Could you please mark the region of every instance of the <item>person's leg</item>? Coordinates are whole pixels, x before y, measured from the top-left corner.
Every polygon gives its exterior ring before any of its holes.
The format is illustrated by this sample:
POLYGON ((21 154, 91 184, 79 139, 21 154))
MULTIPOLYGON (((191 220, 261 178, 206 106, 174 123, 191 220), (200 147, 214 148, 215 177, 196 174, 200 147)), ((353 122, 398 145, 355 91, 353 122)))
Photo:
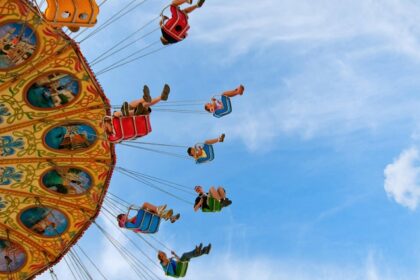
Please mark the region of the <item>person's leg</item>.
POLYGON ((219 138, 210 139, 205 141, 204 143, 210 145, 215 144, 219 142, 223 142, 225 137, 225 134, 221 134, 219 138))
POLYGON ((196 247, 193 251, 187 252, 183 254, 182 255, 180 259, 182 261, 190 261, 191 258, 193 258, 201 256, 204 252, 202 252, 201 248, 197 246, 196 247))
POLYGON ((150 107, 158 103, 162 100, 160 95, 159 97, 153 98, 151 102, 149 103, 145 103, 143 104, 145 108, 146 107, 150 107))
POLYGON ((136 108, 140 103, 144 104, 145 102, 145 101, 142 97, 141 99, 135 100, 129 103, 130 108, 136 108))
POLYGON ((179 6, 185 3, 191 3, 191 0, 173 0, 171 4, 171 5, 175 6, 179 6))
POLYGON ((213 198, 214 198, 219 201, 222 199, 219 194, 217 190, 213 187, 210 187, 209 192, 213 198))
POLYGON ((244 91, 244 89, 243 85, 241 85, 236 88, 236 89, 228 91, 223 92, 222 95, 228 97, 233 97, 237 95, 242 95, 244 91))
POLYGON ((188 14, 195 10, 195 9, 199 7, 197 5, 193 5, 191 6, 186 8, 182 11, 188 14))
POLYGON ((151 204, 147 202, 145 202, 144 204, 143 202, 142 209, 144 209, 150 212, 157 214, 158 212, 158 210, 156 206, 151 204))
POLYGON ((218 187, 217 192, 221 198, 222 199, 226 199, 226 193, 224 188, 220 187, 218 187))

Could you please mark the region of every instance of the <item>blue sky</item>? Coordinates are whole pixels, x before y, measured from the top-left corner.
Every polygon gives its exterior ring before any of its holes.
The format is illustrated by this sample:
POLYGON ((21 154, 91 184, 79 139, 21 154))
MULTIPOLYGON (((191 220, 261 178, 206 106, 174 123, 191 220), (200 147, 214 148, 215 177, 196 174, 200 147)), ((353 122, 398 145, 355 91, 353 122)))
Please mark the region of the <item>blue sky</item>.
MULTIPOLYGON (((192 14, 190 35, 186 41, 98 77, 113 105, 139 97, 143 84, 148 84, 156 96, 165 82, 172 86, 170 100, 204 99, 242 83, 246 86, 245 95, 233 99, 234 112, 225 118, 215 119, 210 116, 177 114, 155 111, 152 115, 153 133, 143 140, 151 142, 188 145, 223 132, 227 134, 226 143, 216 146, 216 160, 211 164, 200 166, 184 160, 118 146, 118 165, 187 185, 224 185, 234 204, 218 215, 195 214, 189 206, 137 183, 116 172, 109 190, 136 204, 146 201, 168 204, 182 213, 182 219, 176 224, 164 224, 156 237, 179 253, 202 241, 214 245, 211 255, 191 261, 187 279, 292 279, 296 280, 319 279, 420 279, 419 233, 420 165, 419 93, 420 47, 419 3, 412 1, 377 0, 363 1, 288 1, 261 0, 256 2, 208 0, 203 7, 192 14)), ((149 1, 125 18, 80 45, 88 61, 158 14, 165 2, 149 1)), ((92 227, 80 242, 102 266, 109 279, 136 279, 110 245, 92 227)), ((101 22, 130 1, 109 1, 100 12, 101 22)), ((67 279, 66 267, 60 264, 55 268, 60 279, 67 279)), ((97 72, 118 58, 114 56, 106 63, 93 67, 97 72)), ((145 42, 139 42, 131 50, 141 49, 145 42)), ((156 31, 149 40, 156 41, 160 35, 156 31)))

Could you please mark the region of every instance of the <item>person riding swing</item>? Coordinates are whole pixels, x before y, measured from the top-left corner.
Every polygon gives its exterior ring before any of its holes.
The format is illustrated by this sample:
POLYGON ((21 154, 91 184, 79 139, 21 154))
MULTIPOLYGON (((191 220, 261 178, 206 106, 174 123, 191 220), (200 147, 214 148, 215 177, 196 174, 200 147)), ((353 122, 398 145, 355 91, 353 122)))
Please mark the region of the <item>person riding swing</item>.
POLYGON ((187 37, 187 32, 189 29, 188 18, 188 14, 195 10, 197 8, 199 8, 204 4, 205 0, 198 0, 197 4, 193 5, 181 10, 179 6, 185 3, 192 4, 192 0, 173 0, 171 4, 169 5, 171 13, 171 19, 161 13, 162 17, 160 23, 162 35, 160 39, 163 45, 167 45, 172 44, 179 42, 183 40, 187 37))
POLYGON ((162 251, 158 251, 158 255, 157 256, 164 271, 165 275, 177 278, 185 276, 188 268, 189 261, 193 258, 199 257, 205 254, 209 254, 211 249, 211 244, 203 248, 201 242, 194 250, 185 253, 180 257, 173 251, 171 251, 173 258, 168 258, 166 254, 162 251))

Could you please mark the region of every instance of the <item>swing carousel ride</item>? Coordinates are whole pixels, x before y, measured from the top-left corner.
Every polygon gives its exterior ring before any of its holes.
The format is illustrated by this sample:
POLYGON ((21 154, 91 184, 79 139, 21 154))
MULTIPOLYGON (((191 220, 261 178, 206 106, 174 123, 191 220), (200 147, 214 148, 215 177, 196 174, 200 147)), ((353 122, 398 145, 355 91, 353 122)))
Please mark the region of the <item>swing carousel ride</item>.
MULTIPOLYGON (((187 273, 188 261, 173 262, 172 273, 164 260, 160 266, 155 256, 149 256, 139 249, 146 256, 144 261, 124 250, 123 245, 95 221, 99 213, 111 222, 129 238, 135 236, 142 237, 158 232, 162 218, 174 222, 179 217, 164 207, 145 206, 133 208, 134 201, 129 202, 107 191, 113 172, 117 171, 141 183, 162 191, 190 204, 194 201, 170 193, 166 188, 196 195, 191 186, 186 186, 119 166, 116 161, 115 144, 164 153, 172 154, 144 146, 150 144, 168 146, 172 145, 141 142, 135 140, 152 132, 149 113, 136 112, 117 115, 111 113, 112 106, 79 48, 79 44, 97 33, 147 1, 133 0, 103 23, 99 21, 99 9, 107 0, 97 4, 94 0, 49 0, 45 1, 13 0, 0 0, 0 245, 0 279, 31 279, 49 269, 52 279, 58 279, 52 267, 63 259, 67 264, 74 279, 107 278, 77 243, 87 229, 94 225, 129 263, 140 279, 161 279, 166 276, 183 277, 187 273), (91 272, 82 261, 82 254, 96 270, 91 272), (161 275, 157 275, 152 265, 165 270, 161 275)), ((127 37, 132 39, 134 34, 141 36, 124 45, 118 44, 91 61, 91 66, 101 61, 161 29, 164 37, 98 71, 97 76, 164 49, 169 35, 169 45, 184 40, 189 29, 187 11, 182 11, 172 2, 162 13, 127 37), (145 27, 156 23, 155 29, 145 34, 141 34, 145 27), (163 14, 171 11, 171 19, 163 14)), ((212 99, 206 110, 218 118, 228 114, 232 111, 231 98, 227 95, 212 99)), ((190 148, 196 153, 179 157, 195 158, 196 163, 208 162, 214 158, 213 144, 223 139, 219 139, 190 148)), ((218 189, 215 195, 208 194, 202 212, 217 212, 228 204, 218 189)), ((157 106, 156 110, 184 113, 196 112, 191 110, 157 106)), ((161 247, 165 246, 158 239, 154 239, 161 247)), ((153 249, 159 250, 154 245, 145 240, 153 249)))

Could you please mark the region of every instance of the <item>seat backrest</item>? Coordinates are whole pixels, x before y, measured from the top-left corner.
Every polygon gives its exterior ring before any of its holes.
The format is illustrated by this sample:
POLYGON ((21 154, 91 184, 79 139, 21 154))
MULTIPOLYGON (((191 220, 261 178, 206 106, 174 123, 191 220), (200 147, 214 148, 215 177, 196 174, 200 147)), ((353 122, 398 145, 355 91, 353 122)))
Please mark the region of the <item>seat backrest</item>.
POLYGON ((124 140, 132 140, 137 138, 142 137, 150 133, 152 129, 149 115, 142 115, 140 116, 133 116, 113 117, 107 117, 108 119, 110 118, 113 128, 113 133, 108 135, 108 140, 112 143, 118 143, 124 140))
POLYGON ((185 277, 188 267, 189 262, 187 261, 179 261, 177 264, 176 269, 176 273, 175 273, 177 277, 185 277))
MULTIPOLYGON (((119 118, 112 117, 111 119, 111 123, 113 128, 113 132, 112 134, 108 134, 108 141, 112 143, 117 143, 121 142, 123 138, 122 133, 122 128, 121 119, 119 118)), ((105 122, 105 119, 104 120, 105 122)))
POLYGON ((137 137, 141 137, 146 135, 152 131, 151 125, 150 123, 150 119, 149 115, 142 115, 140 116, 134 116, 134 120, 136 129, 136 135, 137 137))
POLYGON ((162 27, 167 34, 168 34, 175 39, 179 41, 183 40, 186 36, 187 32, 188 31, 190 27, 188 23, 188 18, 187 14, 175 6, 171 5, 170 7, 171 13, 171 18, 165 22, 163 26, 162 27))
POLYGON ((144 213, 142 221, 139 227, 140 230, 145 233, 148 233, 149 229, 153 214, 149 212, 142 209, 138 211, 140 212, 141 211, 144 213))
POLYGON ((221 101, 223 105, 223 108, 215 111, 212 115, 218 118, 225 116, 231 113, 232 111, 232 107, 230 98, 225 96, 221 96, 221 101))
POLYGON ((155 215, 153 215, 149 226, 148 233, 156 233, 159 229, 161 218, 159 216, 155 215))
POLYGON ((203 144, 202 147, 205 152, 207 156, 208 157, 203 158, 200 158, 196 159, 196 163, 199 164, 208 162, 213 160, 214 158, 214 150, 212 145, 203 144))
POLYGON ((220 202, 214 198, 209 196, 207 199, 207 203, 209 207, 210 208, 202 208, 202 212, 220 212, 222 208, 221 202, 220 202))
POLYGON ((80 27, 85 26, 87 27, 95 25, 97 21, 97 16, 99 12, 99 8, 95 0, 47 0, 48 5, 45 11, 45 19, 50 22, 53 26, 60 27, 66 26, 71 27, 80 27))
POLYGON ((124 116, 119 118, 121 118, 123 140, 131 140, 135 138, 136 138, 136 127, 134 119, 134 117, 130 116, 124 116))

